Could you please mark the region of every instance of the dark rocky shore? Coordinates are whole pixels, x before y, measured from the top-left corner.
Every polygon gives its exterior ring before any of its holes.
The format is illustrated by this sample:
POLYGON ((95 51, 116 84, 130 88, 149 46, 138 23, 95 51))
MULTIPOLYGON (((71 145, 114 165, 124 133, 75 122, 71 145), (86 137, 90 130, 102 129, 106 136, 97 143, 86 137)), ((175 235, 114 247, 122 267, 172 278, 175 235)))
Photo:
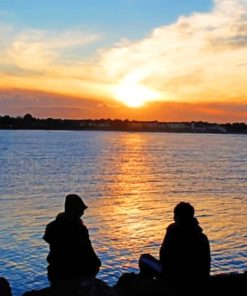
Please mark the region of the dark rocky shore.
MULTIPOLYGON (((90 279, 83 281, 78 289, 73 289, 73 287, 64 287, 60 290, 53 291, 49 286, 43 289, 30 291, 23 294, 23 296, 176 296, 176 295, 169 285, 162 280, 154 279, 142 279, 138 274, 132 273, 124 273, 119 279, 116 285, 112 287, 108 285, 104 282, 98 279, 90 279)), ((183 294, 184 296, 191 295, 195 295, 202 296, 200 295, 221 296, 232 296, 247 295, 247 271, 243 273, 229 273, 214 275, 211 276, 207 287, 199 287, 195 284, 196 293, 189 293, 187 292, 183 294)), ((3 296, 9 296, 12 294, 7 294, 0 293, 3 296)))

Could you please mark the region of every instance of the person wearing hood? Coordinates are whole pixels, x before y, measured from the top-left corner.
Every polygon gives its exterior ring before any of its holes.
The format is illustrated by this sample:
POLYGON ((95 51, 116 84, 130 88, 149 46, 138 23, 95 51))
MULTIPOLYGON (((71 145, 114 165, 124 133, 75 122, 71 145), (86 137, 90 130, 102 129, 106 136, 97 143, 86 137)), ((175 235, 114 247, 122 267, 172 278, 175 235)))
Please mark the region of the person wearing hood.
POLYGON ((48 269, 48 278, 52 286, 61 286, 61 282, 64 285, 69 282, 78 283, 86 278, 91 278, 96 276, 100 269, 101 263, 93 248, 89 237, 89 233, 81 218, 87 208, 85 204, 79 196, 75 194, 70 194, 66 196, 65 203, 65 211, 57 215, 56 219, 47 225, 43 239, 49 244, 50 251, 47 258, 48 264, 47 271, 48 269))
POLYGON ((160 261, 164 278, 174 284, 179 283, 183 286, 192 286, 205 283, 208 281, 210 274, 210 264, 211 260, 210 251, 210 245, 207 237, 200 226, 198 221, 194 216, 194 208, 191 204, 184 202, 179 202, 174 209, 174 223, 170 224, 167 229, 160 251, 160 261))
POLYGON ((166 233, 159 252, 159 261, 150 254, 142 254, 139 260, 140 274, 141 277, 149 277, 160 278, 166 281, 178 295, 187 295, 188 291, 191 295, 195 295, 198 293, 197 286, 201 289, 198 295, 202 295, 203 287, 207 286, 210 274, 210 267, 211 261, 209 240, 199 225, 198 221, 194 216, 195 211, 193 206, 191 204, 184 202, 179 202, 174 209, 174 222, 167 227, 166 233))

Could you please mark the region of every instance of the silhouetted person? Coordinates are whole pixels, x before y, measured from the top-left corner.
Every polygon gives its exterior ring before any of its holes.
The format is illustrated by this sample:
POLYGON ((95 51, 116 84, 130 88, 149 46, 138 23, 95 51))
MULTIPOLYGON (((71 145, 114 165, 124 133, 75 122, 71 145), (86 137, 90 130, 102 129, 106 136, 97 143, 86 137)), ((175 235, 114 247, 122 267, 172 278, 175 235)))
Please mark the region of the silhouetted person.
POLYGON ((47 225, 44 237, 43 237, 50 247, 50 251, 47 260, 49 264, 48 267, 48 278, 51 283, 51 286, 56 287, 63 286, 67 283, 78 284, 84 279, 88 277, 95 277, 99 271, 101 264, 101 262, 97 256, 91 244, 89 236, 88 230, 80 218, 84 213, 84 212, 87 207, 79 196, 74 194, 66 195, 65 204, 65 211, 57 216, 55 220, 47 225))
POLYGON ((194 207, 188 203, 180 202, 174 209, 174 222, 168 226, 166 234, 160 250, 160 260, 164 276, 173 284, 179 283, 188 288, 191 289, 199 285, 203 286, 208 281, 210 273, 210 263, 211 259, 209 242, 207 237, 203 232, 197 220, 194 216, 194 207))
POLYGON ((188 203, 180 202, 174 209, 174 223, 170 224, 167 229, 160 251, 160 260, 158 261, 150 255, 143 255, 140 259, 140 268, 147 271, 154 270, 154 275, 164 278, 179 294, 183 294, 187 290, 192 293, 196 293, 196 287, 200 287, 202 289, 206 286, 209 279, 210 271, 210 264, 211 260, 210 253, 210 245, 207 237, 203 232, 197 220, 194 216, 194 207, 188 203))

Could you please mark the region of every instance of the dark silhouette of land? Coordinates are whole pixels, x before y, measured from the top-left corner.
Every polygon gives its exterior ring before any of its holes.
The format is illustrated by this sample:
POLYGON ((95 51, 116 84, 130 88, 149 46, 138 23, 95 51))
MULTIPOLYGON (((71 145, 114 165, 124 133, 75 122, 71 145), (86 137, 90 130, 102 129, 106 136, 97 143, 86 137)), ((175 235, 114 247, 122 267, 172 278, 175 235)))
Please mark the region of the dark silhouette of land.
POLYGON ((27 114, 22 117, 12 117, 8 115, 0 116, 0 129, 17 129, 40 130, 80 130, 115 131, 156 132, 166 132, 189 133, 221 133, 223 134, 228 133, 247 134, 247 124, 242 122, 230 123, 212 123, 199 121, 185 122, 170 122, 148 121, 143 121, 112 119, 83 119, 79 120, 61 119, 48 118, 44 119, 35 118, 31 114, 27 114))

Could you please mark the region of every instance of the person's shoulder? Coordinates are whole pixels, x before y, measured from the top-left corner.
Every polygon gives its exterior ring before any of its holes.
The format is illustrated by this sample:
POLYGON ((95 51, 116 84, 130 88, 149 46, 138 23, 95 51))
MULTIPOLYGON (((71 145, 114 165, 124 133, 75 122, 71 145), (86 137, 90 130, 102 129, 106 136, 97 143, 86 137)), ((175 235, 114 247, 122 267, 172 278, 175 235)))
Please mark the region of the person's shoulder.
POLYGON ((209 242, 209 240, 206 234, 202 232, 201 233, 201 237, 203 241, 208 242, 209 242))
POLYGON ((89 233, 88 229, 82 220, 80 219, 78 222, 79 228, 80 226, 81 231, 88 233, 89 233))
POLYGON ((54 220, 53 220, 47 224, 46 229, 49 230, 50 230, 57 227, 64 219, 64 213, 59 213, 54 220))
POLYGON ((56 216, 56 220, 64 219, 65 215, 65 214, 66 213, 62 212, 60 213, 56 216))
POLYGON ((56 232, 57 224, 56 220, 52 220, 54 221, 49 222, 46 227, 44 236, 43 237, 44 240, 49 243, 50 242, 52 237, 53 237, 55 232, 56 232))
POLYGON ((171 233, 177 230, 177 226, 176 223, 172 223, 168 225, 167 229, 167 233, 171 233))
POLYGON ((46 230, 49 230, 53 228, 53 226, 54 228, 56 224, 56 220, 57 219, 53 220, 46 225, 46 230))

